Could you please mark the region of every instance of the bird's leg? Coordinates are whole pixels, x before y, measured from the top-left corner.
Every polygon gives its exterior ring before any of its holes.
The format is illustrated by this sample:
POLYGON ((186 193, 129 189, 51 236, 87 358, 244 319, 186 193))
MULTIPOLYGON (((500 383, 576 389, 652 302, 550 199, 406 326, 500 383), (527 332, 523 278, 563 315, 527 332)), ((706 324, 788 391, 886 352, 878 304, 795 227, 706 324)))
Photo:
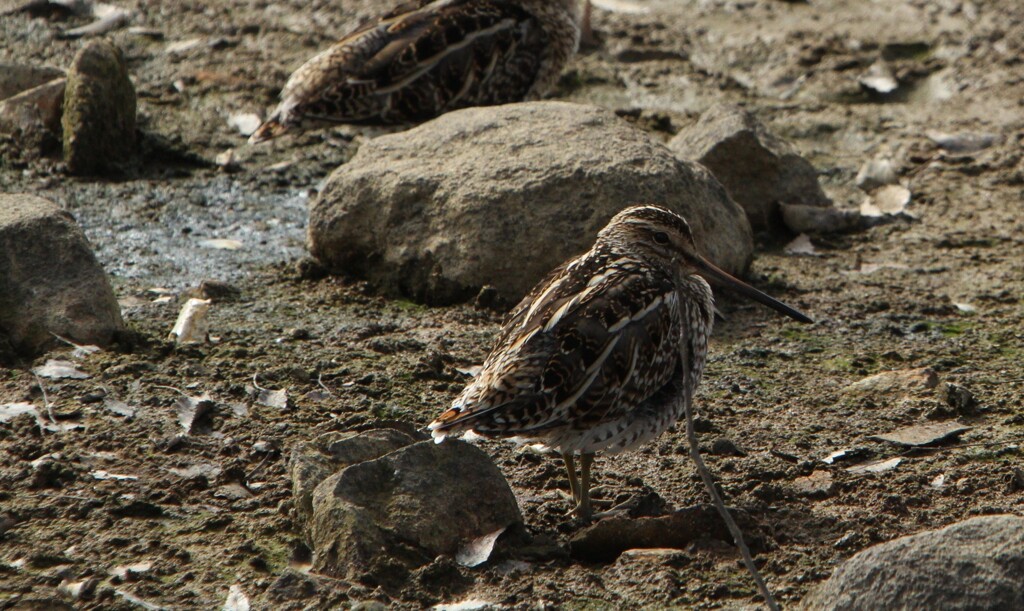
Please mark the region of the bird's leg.
POLYGON ((589 521, 592 516, 592 511, 590 497, 590 471, 594 458, 594 453, 583 453, 580 460, 581 466, 580 483, 579 481, 580 498, 575 512, 579 518, 585 521, 589 521))
POLYGON ((561 454, 568 475, 569 483, 574 505, 579 503, 580 499, 580 487, 577 477, 574 458, 572 453, 563 453, 561 454))

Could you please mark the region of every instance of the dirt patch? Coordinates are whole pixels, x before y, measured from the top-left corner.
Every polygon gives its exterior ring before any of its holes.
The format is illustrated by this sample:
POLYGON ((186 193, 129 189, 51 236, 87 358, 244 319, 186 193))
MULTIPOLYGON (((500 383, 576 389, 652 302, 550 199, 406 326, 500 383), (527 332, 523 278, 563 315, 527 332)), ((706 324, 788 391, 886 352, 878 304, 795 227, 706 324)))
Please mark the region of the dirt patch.
MULTIPOLYGON (((48 197, 76 215, 109 273, 137 339, 133 346, 89 356, 79 364, 88 380, 47 380, 45 399, 28 369, 0 370, 0 403, 26 401, 41 407, 42 424, 26 413, 0 425, 0 607, 63 598, 60 587, 95 579, 92 599, 73 602, 77 608, 138 608, 137 599, 166 608, 218 608, 236 583, 258 605, 293 609, 372 599, 407 608, 477 598, 518 608, 745 607, 755 605, 754 590, 731 544, 708 537, 677 553, 630 553, 610 563, 570 559, 566 546, 581 526, 568 520, 561 464, 507 444, 483 443, 509 479, 524 513, 532 553, 504 551, 483 567, 468 569, 444 558, 398 580, 382 568, 384 586, 356 585, 301 574, 309 554, 295 529, 285 458, 295 442, 381 418, 426 425, 467 381, 459 370, 481 362, 501 315, 467 306, 434 309, 368 296, 362 286, 333 278, 306 281, 293 263, 302 256, 306 200, 320 179, 351 156, 365 131, 343 127, 247 148, 227 116, 267 109, 288 73, 375 4, 188 2, 159 6, 132 1, 133 25, 161 30, 164 40, 120 30, 110 36, 124 50, 138 93, 141 130, 175 150, 208 159, 235 147, 241 170, 231 174, 155 154, 135 175, 117 182, 69 180, 51 159, 26 156, 18 143, 3 142, 0 188, 48 197), (153 303, 159 286, 178 294, 208 278, 227 281, 242 295, 211 306, 212 344, 180 349, 165 341, 181 302, 153 303), (186 435, 175 413, 180 394, 212 396, 214 408, 186 435), (289 390, 289 408, 259 404, 252 376, 262 388, 289 390), (191 51, 168 53, 170 42, 200 40, 191 51), (210 239, 238 240, 239 250, 210 247, 210 239)), ((578 57, 556 95, 610 107, 667 138, 716 100, 742 103, 819 167, 827 193, 842 206, 861 203, 853 180, 863 162, 887 154, 914 196, 908 209, 916 218, 853 235, 814 239, 817 257, 760 252, 752 276, 758 286, 812 314, 818 324, 801 327, 754 306, 724 301, 698 403, 702 444, 740 450, 706 455, 730 502, 742 511, 766 578, 783 603, 792 605, 843 559, 874 543, 986 513, 1024 513, 1019 447, 1024 434, 1022 355, 1022 167, 1024 11, 1015 0, 985 3, 701 2, 635 0, 611 3, 634 12, 594 11, 600 45, 578 57), (876 372, 928 367, 940 377, 936 389, 872 396, 844 393, 845 386, 876 372), (908 451, 870 437, 914 424, 951 420, 973 427, 958 440, 908 451), (899 83, 898 96, 878 96, 857 81, 881 58, 899 83), (937 147, 937 133, 997 134, 989 148, 965 152, 937 147), (850 473, 854 463, 902 457, 891 471, 850 473), (943 390, 948 382, 968 390, 976 400, 969 410, 943 390), (816 472, 830 473, 828 485, 806 485, 816 472), (851 459, 821 460, 844 448, 851 459)), ((652 489, 675 509, 706 501, 679 430, 634 453, 597 461, 595 478, 609 501, 652 489)), ((4 61, 67 65, 81 43, 55 39, 55 31, 86 21, 15 14, 0 19, 4 61)))

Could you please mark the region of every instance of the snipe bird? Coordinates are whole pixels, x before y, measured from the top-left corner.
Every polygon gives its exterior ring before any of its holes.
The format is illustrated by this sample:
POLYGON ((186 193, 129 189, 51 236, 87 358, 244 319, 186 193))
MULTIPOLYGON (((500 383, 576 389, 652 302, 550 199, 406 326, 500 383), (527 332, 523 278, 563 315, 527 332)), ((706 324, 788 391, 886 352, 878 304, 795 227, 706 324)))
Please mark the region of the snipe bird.
POLYGON ((438 443, 447 436, 472 431, 485 437, 511 438, 538 443, 560 453, 565 462, 577 517, 591 518, 590 469, 596 452, 611 455, 630 450, 659 436, 683 415, 702 377, 715 309, 709 278, 801 322, 812 322, 806 315, 725 273, 698 253, 687 221, 672 211, 653 205, 639 205, 622 210, 600 231, 591 250, 558 266, 512 310, 478 375, 429 427, 438 443), (580 474, 577 478, 575 456, 580 457, 580 474))
POLYGON ((303 64, 288 80, 281 93, 281 102, 268 119, 250 136, 250 144, 269 140, 287 131, 327 123, 402 123, 422 121, 459 108, 509 103, 539 98, 550 89, 579 45, 580 31, 578 0, 410 0, 370 24, 364 25, 303 64))

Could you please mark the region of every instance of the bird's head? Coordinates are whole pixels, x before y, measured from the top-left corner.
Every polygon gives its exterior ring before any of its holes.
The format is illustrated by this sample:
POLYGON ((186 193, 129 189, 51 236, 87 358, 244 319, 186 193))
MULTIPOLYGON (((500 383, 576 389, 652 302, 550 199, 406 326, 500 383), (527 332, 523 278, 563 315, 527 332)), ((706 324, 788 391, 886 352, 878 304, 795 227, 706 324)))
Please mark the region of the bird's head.
POLYGON ((736 278, 714 265, 698 252, 688 223, 683 217, 665 208, 654 205, 637 205, 625 209, 615 215, 598 235, 598 240, 639 251, 645 258, 679 268, 683 276, 697 275, 731 289, 744 296, 759 302, 798 321, 808 323, 813 322, 809 317, 736 278))

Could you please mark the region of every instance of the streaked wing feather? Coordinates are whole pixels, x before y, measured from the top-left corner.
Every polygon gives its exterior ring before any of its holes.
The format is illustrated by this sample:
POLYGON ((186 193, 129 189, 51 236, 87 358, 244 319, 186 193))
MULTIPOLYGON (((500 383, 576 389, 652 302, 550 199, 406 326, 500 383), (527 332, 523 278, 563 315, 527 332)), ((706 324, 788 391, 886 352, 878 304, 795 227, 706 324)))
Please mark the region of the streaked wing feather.
POLYGON ((563 426, 587 428, 601 422, 622 417, 666 384, 676 367, 677 354, 673 307, 678 307, 671 278, 626 264, 611 270, 590 262, 593 267, 605 270, 598 282, 590 283, 586 274, 559 274, 541 285, 512 312, 504 331, 478 377, 439 420, 443 429, 464 425, 482 433, 528 434, 563 426))
POLYGON ((305 117, 341 121, 373 118, 402 121, 426 118, 463 105, 488 103, 488 89, 497 86, 495 66, 507 64, 515 56, 520 63, 515 72, 522 82, 510 82, 507 71, 502 71, 503 87, 522 90, 510 92, 524 96, 538 70, 544 38, 533 18, 512 3, 489 0, 457 0, 446 3, 409 3, 407 12, 395 11, 387 18, 359 29, 301 68, 289 81, 282 96, 287 104, 289 97, 295 98, 294 112, 305 117))

